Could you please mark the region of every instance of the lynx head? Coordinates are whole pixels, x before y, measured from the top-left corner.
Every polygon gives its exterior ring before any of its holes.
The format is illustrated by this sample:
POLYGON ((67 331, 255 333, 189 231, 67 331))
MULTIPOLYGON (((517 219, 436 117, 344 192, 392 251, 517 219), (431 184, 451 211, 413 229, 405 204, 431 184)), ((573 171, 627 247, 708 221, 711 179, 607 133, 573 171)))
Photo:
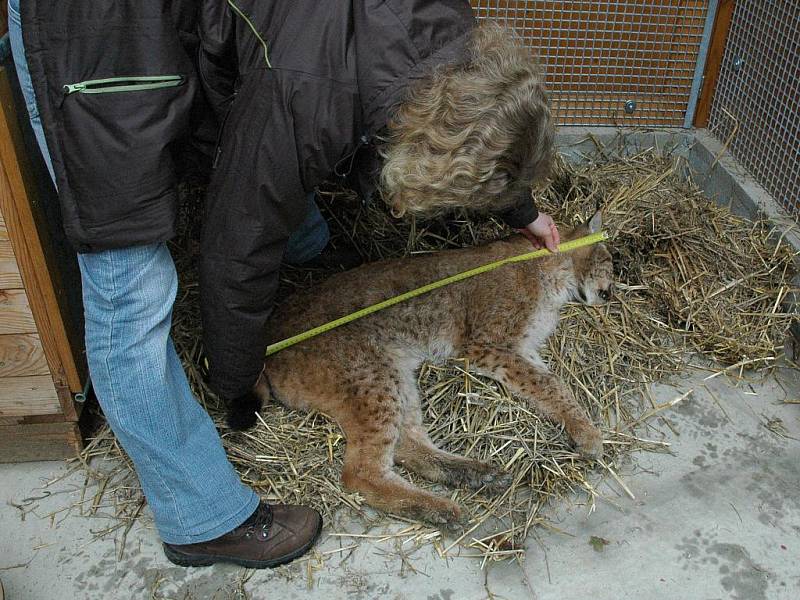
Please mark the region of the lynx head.
MULTIPOLYGON (((572 290, 573 300, 589 305, 598 305, 606 303, 610 298, 613 291, 613 268, 612 257, 605 244, 600 243, 576 250, 572 254, 575 273, 576 287, 572 290)), ((588 223, 581 225, 574 229, 568 237, 574 239, 598 232, 602 229, 602 214, 598 210, 588 223)))

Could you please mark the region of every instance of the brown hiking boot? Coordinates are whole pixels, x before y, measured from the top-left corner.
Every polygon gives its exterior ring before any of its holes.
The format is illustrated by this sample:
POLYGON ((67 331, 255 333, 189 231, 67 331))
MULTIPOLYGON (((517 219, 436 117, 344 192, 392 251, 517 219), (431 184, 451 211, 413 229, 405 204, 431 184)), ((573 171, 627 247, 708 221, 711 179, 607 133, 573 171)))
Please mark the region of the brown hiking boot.
POLYGON ((306 553, 313 545, 321 532, 322 520, 318 512, 308 507, 279 505, 271 506, 262 501, 252 516, 241 525, 230 532, 210 541, 184 545, 175 545, 164 543, 164 551, 170 561, 180 566, 207 566, 217 563, 231 563, 253 569, 270 568, 285 564, 306 553))

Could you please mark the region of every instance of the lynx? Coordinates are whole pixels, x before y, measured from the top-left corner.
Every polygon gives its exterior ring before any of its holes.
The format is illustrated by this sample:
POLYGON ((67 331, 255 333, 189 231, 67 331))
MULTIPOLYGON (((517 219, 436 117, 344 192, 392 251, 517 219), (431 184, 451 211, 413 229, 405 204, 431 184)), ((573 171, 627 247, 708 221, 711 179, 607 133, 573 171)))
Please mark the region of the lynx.
MULTIPOLYGON (((612 291, 612 260, 603 243, 571 252, 511 265, 423 295, 289 348, 267 358, 255 392, 265 401, 271 396, 289 408, 319 411, 335 419, 344 432, 346 443, 342 481, 346 488, 360 492, 368 504, 384 511, 445 526, 456 526, 461 517, 458 504, 413 485, 392 469, 399 464, 429 480, 445 484, 499 491, 508 485, 508 476, 491 464, 446 452, 433 445, 422 422, 421 399, 415 373, 424 361, 440 361, 449 357, 467 357, 475 370, 499 381, 541 414, 564 427, 580 453, 593 459, 602 456, 602 437, 562 381, 549 372, 538 351, 559 322, 559 309, 570 300, 592 305, 607 302, 612 291)), ((530 243, 520 235, 486 245, 373 263, 333 276, 320 285, 286 300, 275 312, 268 327, 274 342, 397 294, 475 266, 530 251, 530 243)), ((562 236, 570 240, 600 229, 602 219, 599 212, 589 222, 562 236)))

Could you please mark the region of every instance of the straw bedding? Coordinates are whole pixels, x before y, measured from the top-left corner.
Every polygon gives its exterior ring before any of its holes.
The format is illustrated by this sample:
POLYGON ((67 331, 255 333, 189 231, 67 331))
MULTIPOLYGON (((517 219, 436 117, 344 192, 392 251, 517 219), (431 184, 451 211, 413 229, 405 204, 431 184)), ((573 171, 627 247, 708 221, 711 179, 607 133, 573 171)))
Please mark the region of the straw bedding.
MULTIPOLYGON (((565 380, 604 432, 606 454, 601 464, 590 464, 573 452, 562 430, 531 412, 499 384, 472 373, 464 360, 422 367, 418 380, 425 396, 425 419, 435 441, 447 450, 495 461, 514 475, 514 483, 500 498, 465 490, 444 490, 464 506, 470 518, 463 532, 450 538, 422 524, 409 523, 393 534, 419 544, 432 543, 440 554, 474 556, 484 561, 521 556, 527 534, 535 525, 547 525, 542 508, 555 498, 594 501, 598 473, 614 478, 627 491, 614 468, 620 459, 636 450, 663 450, 666 446, 645 423, 672 404, 654 405, 649 385, 696 366, 714 365, 767 369, 778 359, 793 316, 784 312, 793 272, 793 251, 767 223, 742 220, 707 200, 687 177, 682 159, 652 148, 632 156, 610 156, 608 148, 579 167, 560 162, 553 182, 538 203, 564 227, 583 220, 601 206, 610 234, 618 285, 612 303, 598 309, 568 305, 545 354, 553 370, 565 380)), ((216 400, 204 386, 195 272, 197 220, 186 218, 183 234, 173 248, 183 284, 175 312, 174 336, 194 389, 217 423, 230 458, 246 482, 272 501, 310 503, 321 510, 335 533, 345 517, 360 515, 368 531, 389 519, 366 509, 357 495, 343 491, 338 481, 345 442, 338 427, 322 415, 294 413, 274 404, 264 408, 257 428, 240 434, 226 430, 216 400)), ((333 229, 333 243, 354 245, 366 260, 482 243, 509 233, 491 218, 463 214, 424 223, 392 219, 378 202, 366 206, 351 195, 335 189, 322 192, 322 207, 333 229)), ((81 508, 86 514, 100 510, 117 515, 117 525, 99 534, 117 533, 122 537, 141 512, 143 502, 130 466, 106 427, 101 429, 76 466, 87 470, 87 481, 95 482, 81 508), (96 472, 89 463, 96 456, 114 459, 96 472)), ((283 274, 281 295, 325 278, 326 272, 287 268, 283 274)), ((187 188, 187 215, 200 202, 201 188, 187 188)))

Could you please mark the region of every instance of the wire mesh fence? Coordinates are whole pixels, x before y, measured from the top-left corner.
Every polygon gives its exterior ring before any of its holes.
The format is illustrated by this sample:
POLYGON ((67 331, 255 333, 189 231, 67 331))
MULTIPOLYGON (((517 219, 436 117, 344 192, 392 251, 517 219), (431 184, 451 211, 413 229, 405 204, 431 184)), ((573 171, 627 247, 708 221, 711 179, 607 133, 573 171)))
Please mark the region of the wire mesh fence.
POLYGON ((731 152, 784 208, 796 215, 800 214, 800 3, 795 0, 738 0, 735 9, 712 107, 709 128, 718 138, 727 143, 731 152))
POLYGON ((574 125, 657 126, 683 126, 692 107, 692 92, 711 0, 603 0, 599 1, 473 0, 472 5, 478 17, 491 19, 513 27, 539 56, 545 68, 558 123, 574 125))

